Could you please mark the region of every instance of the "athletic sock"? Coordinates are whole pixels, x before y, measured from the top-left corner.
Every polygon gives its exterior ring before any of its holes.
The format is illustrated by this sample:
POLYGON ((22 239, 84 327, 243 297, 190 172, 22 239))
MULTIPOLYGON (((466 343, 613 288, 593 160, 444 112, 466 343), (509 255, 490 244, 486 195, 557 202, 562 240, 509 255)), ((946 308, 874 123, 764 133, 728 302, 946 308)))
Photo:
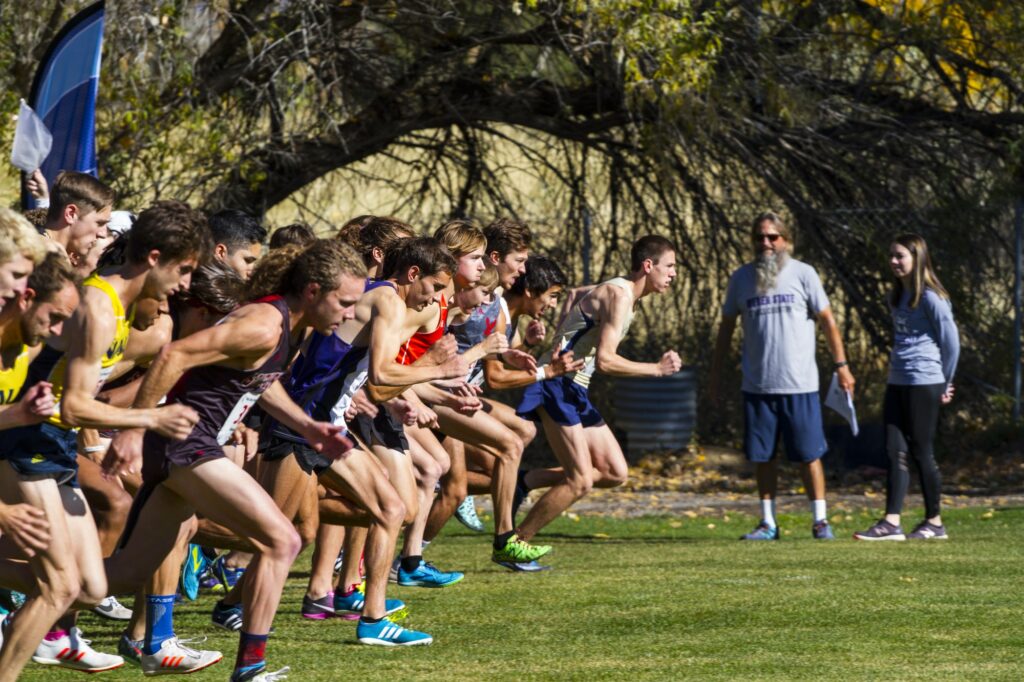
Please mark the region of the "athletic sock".
POLYGON ((244 632, 240 632, 240 638, 235 667, 236 672, 245 669, 250 669, 255 666, 263 665, 265 662, 265 651, 268 638, 267 634, 258 635, 244 632))
POLYGON ((825 499, 813 500, 811 503, 811 509, 813 517, 815 523, 826 520, 827 516, 827 508, 825 499))
POLYGON ((68 635, 67 631, 63 629, 54 629, 46 633, 44 637, 44 641, 55 641, 60 639, 68 635))
POLYGON ((509 531, 509 532, 497 534, 496 533, 493 545, 495 550, 500 550, 504 548, 512 536, 515 535, 515 531, 509 531))
POLYGON ((359 584, 352 584, 347 588, 335 593, 343 597, 349 597, 358 590, 359 584))
POLYGON ((408 573, 416 570, 422 561, 422 555, 414 555, 416 556, 401 557, 401 566, 402 570, 408 573))
POLYGON ((529 472, 525 469, 519 469, 517 475, 517 483, 525 490, 529 492, 531 489, 527 482, 526 477, 529 472))
POLYGON ((360 621, 369 624, 375 624, 381 622, 382 618, 372 618, 364 616, 360 616, 360 621))
POLYGON ((151 655, 157 653, 164 641, 174 637, 173 624, 173 608, 175 601, 175 594, 169 595, 147 595, 145 619, 146 623, 143 650, 144 654, 151 655))
POLYGON ((775 517, 775 499, 761 499, 761 511, 762 521, 771 528, 775 528, 777 524, 775 517))

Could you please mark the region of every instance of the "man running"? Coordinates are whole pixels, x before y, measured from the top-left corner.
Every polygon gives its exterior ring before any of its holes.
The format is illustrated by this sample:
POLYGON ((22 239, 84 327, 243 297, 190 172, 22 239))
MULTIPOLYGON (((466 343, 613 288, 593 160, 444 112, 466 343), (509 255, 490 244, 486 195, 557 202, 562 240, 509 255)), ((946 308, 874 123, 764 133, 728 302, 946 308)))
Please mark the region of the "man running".
POLYGON ((527 541, 594 487, 617 487, 626 481, 628 473, 625 457, 611 430, 589 400, 587 389, 594 371, 620 376, 668 376, 680 370, 681 362, 676 352, 668 349, 657 363, 632 362, 618 354, 618 346, 629 329, 636 304, 642 297, 666 292, 675 276, 676 250, 672 242, 662 236, 648 235, 636 241, 631 248, 631 271, 628 276, 615 278, 597 286, 575 304, 556 332, 553 351, 544 355, 542 366, 550 361, 554 353, 569 350, 587 362, 582 370, 554 379, 546 379, 528 387, 516 412, 521 416, 540 421, 565 475, 538 500, 514 534, 527 541))
MULTIPOLYGON (((271 253, 259 263, 248 283, 252 302, 231 313, 221 323, 166 346, 151 365, 134 403, 138 409, 150 409, 166 394, 169 403, 189 406, 199 414, 199 422, 185 440, 176 442, 159 433, 130 430, 116 434, 104 463, 108 472, 132 471, 144 454, 144 484, 136 498, 122 550, 107 564, 112 586, 133 585, 145 578, 173 546, 183 527, 198 512, 250 542, 258 551, 246 574, 243 623, 233 680, 274 680, 281 673, 266 673, 265 647, 288 571, 301 545, 295 529, 260 485, 226 457, 223 448, 250 407, 258 401, 269 416, 287 425, 330 460, 342 457, 353 444, 337 434, 338 428, 314 421, 292 402, 278 381, 309 328, 329 336, 351 315, 362 290, 365 268, 351 249, 335 241, 319 240, 297 254, 287 249, 271 253)), ((165 646, 175 644, 168 609, 147 617, 147 639, 165 646)), ((169 606, 175 595, 148 595, 151 605, 169 606)))

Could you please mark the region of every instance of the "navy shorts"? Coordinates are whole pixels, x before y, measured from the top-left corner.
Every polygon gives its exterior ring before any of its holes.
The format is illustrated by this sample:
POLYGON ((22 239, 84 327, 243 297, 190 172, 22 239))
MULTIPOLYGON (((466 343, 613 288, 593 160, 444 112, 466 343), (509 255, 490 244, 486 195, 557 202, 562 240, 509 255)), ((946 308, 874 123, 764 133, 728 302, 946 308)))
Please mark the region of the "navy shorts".
POLYGON ((368 447, 375 442, 382 444, 389 449, 404 453, 409 450, 409 444, 403 426, 384 405, 380 405, 377 415, 372 418, 362 413, 358 414, 349 428, 358 435, 368 447))
POLYGON ((13 429, 5 433, 6 444, 0 458, 6 460, 20 477, 31 480, 35 479, 54 478, 58 485, 66 484, 78 489, 77 438, 77 431, 60 428, 48 423, 44 423, 13 429))
POLYGON ((815 392, 799 394, 754 394, 744 392, 744 417, 745 425, 744 452, 749 461, 763 463, 773 460, 780 435, 783 441, 788 459, 794 462, 812 462, 822 457, 827 450, 822 420, 819 394, 815 392))
POLYGON ((307 474, 318 475, 331 466, 331 460, 316 451, 303 441, 287 439, 271 432, 265 439, 261 439, 259 447, 261 456, 264 461, 280 461, 293 454, 301 469, 307 474))
POLYGON ((525 390, 516 412, 517 416, 534 421, 541 421, 537 409, 542 408, 558 424, 565 426, 581 424, 585 427, 604 425, 604 419, 590 401, 587 389, 574 382, 570 376, 561 376, 529 385, 525 390))

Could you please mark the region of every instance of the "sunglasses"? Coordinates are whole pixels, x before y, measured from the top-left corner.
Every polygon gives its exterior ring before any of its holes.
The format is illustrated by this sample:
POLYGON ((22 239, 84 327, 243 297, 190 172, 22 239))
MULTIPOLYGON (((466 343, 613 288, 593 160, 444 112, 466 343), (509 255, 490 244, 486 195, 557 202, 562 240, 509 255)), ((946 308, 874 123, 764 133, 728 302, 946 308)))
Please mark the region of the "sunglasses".
POLYGON ((752 236, 755 243, 759 243, 766 239, 773 244, 780 239, 781 235, 777 233, 772 234, 764 234, 752 236))

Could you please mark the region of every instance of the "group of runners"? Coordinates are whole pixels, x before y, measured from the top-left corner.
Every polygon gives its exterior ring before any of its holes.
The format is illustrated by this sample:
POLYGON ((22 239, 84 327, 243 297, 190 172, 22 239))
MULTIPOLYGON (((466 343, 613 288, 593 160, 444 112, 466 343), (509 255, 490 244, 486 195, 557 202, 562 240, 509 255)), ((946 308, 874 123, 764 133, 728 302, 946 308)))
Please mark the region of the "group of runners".
POLYGON ((624 453, 586 393, 594 371, 623 376, 667 376, 680 370, 680 357, 671 349, 651 364, 627 360, 617 352, 639 299, 667 291, 675 275, 676 246, 663 236, 645 235, 632 244, 629 274, 568 293, 569 280, 556 262, 532 251, 531 230, 521 222, 501 218, 484 227, 467 220, 450 221, 425 235, 393 217, 360 216, 325 239, 299 224, 277 230, 270 240, 257 219, 236 210, 207 215, 179 201, 159 201, 136 215, 115 211, 112 189, 89 175, 64 172, 48 191, 37 174, 29 186, 50 205, 27 216, 0 209, 0 425, 6 445, 0 452, 0 602, 9 608, 0 625, 0 680, 14 680, 29 660, 93 673, 132 661, 148 675, 194 672, 221 661, 222 653, 194 648, 174 634, 175 601, 194 598, 205 580, 221 592, 211 622, 240 634, 232 680, 276 680, 288 671, 266 669, 267 640, 292 563, 305 545, 316 544, 301 616, 316 620, 345 616, 356 619, 356 639, 365 645, 429 645, 431 635, 403 627, 388 617, 408 607, 385 593, 390 580, 406 586, 443 587, 463 580, 462 572, 440 570, 424 559, 424 550, 453 515, 478 524, 470 495, 491 495, 494 517, 492 560, 510 571, 539 571, 551 547, 534 543, 537 533, 594 487, 619 487, 628 477, 624 453), (75 623, 82 608, 127 621, 116 655, 94 650, 75 623), (524 448, 536 437, 540 424, 561 466, 527 471, 521 467, 524 448), (485 389, 526 388, 516 408, 486 396, 485 389), (518 507, 531 490, 545 490, 518 521, 518 507), (556 309, 563 314, 552 334, 540 320, 556 309), (136 594, 131 612, 111 595, 136 594))

